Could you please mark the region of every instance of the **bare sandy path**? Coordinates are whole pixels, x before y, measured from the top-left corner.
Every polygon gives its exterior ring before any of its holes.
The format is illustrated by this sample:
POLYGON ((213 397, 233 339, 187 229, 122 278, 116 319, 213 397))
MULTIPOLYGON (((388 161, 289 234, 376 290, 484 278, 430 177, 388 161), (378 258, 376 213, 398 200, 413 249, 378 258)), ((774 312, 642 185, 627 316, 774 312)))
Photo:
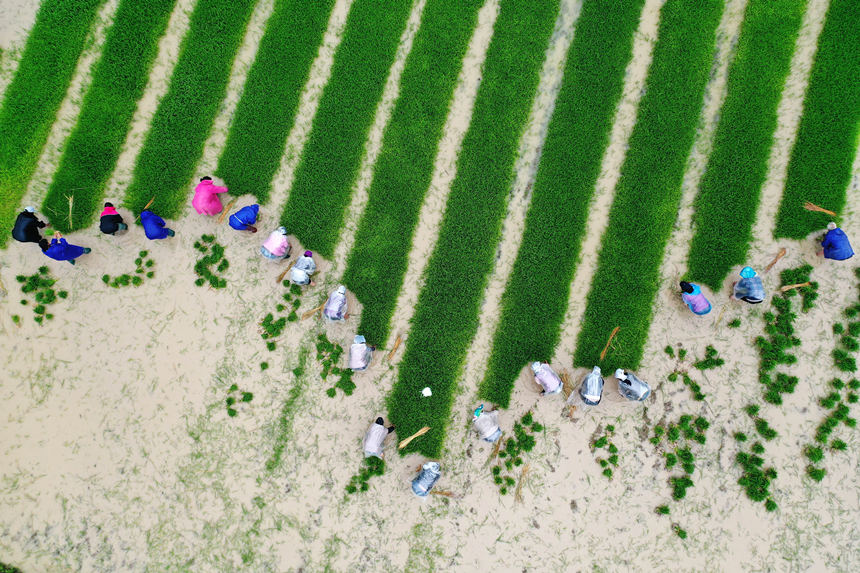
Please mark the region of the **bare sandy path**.
POLYGON ((0 7, 0 57, 0 101, 2 101, 6 89, 14 75, 30 30, 35 21, 40 4, 39 0, 5 0, 0 7))

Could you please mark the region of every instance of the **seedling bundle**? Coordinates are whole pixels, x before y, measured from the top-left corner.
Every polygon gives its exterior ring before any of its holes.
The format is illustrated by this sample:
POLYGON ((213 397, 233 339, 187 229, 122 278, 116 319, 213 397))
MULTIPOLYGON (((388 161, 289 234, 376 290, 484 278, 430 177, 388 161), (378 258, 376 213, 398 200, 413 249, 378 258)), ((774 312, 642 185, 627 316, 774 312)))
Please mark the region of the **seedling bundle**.
POLYGON ((598 450, 605 448, 609 455, 605 458, 595 458, 595 460, 603 469, 602 474, 610 480, 613 476, 613 467, 617 467, 618 463, 618 448, 611 442, 611 438, 614 434, 615 429, 614 425, 607 425, 603 436, 595 440, 591 445, 592 453, 597 454, 598 450))
POLYGON ((534 434, 543 431, 543 426, 535 421, 531 412, 527 412, 520 421, 515 422, 513 430, 514 437, 505 440, 504 447, 498 453, 499 462, 491 470, 494 483, 498 486, 500 494, 506 495, 516 483, 516 478, 512 475, 508 475, 504 472, 514 472, 516 468, 522 466, 524 462, 522 455, 533 449, 536 444, 534 434))
POLYGON ((235 417, 238 413, 237 407, 241 404, 245 404, 250 403, 253 399, 253 393, 245 391, 240 391, 237 384, 232 384, 228 391, 228 395, 225 401, 227 413, 229 417, 235 417))
MULTIPOLYGON (((16 276, 16 281, 21 284, 21 294, 31 294, 35 303, 33 309, 35 322, 42 325, 45 320, 52 320, 55 316, 47 311, 48 307, 59 299, 66 299, 69 293, 65 290, 55 291, 52 287, 57 281, 51 277, 48 267, 42 265, 36 273, 30 276, 20 275, 16 276)), ((13 315, 12 319, 15 324, 21 324, 19 315, 13 315)), ((29 303, 27 298, 22 298, 20 303, 26 307, 29 303)))
POLYGON ((345 487, 347 494, 353 494, 357 492, 366 492, 369 488, 368 481, 374 476, 380 476, 384 474, 385 466, 384 460, 376 456, 372 456, 364 459, 361 467, 359 473, 351 477, 349 484, 345 487))
POLYGON ((226 280, 214 273, 224 273, 229 267, 229 262, 224 256, 224 247, 215 241, 214 235, 208 235, 204 234, 199 241, 194 243, 194 248, 201 252, 204 256, 198 260, 194 267, 195 272, 198 276, 194 283, 198 286, 203 286, 208 282, 212 288, 221 289, 226 288, 226 280), (215 272, 211 269, 215 266, 215 272))
POLYGON ((328 340, 326 334, 320 334, 316 345, 317 353, 317 358, 322 364, 323 368, 320 376, 325 381, 330 374, 337 377, 336 384, 325 392, 330 397, 335 397, 338 387, 348 396, 352 394, 356 386, 352 381, 353 371, 348 368, 342 368, 337 366, 344 351, 341 346, 328 340))
POLYGON ((136 286, 142 285, 144 281, 144 277, 149 279, 154 278, 155 274, 154 269, 154 259, 148 258, 149 254, 147 250, 141 250, 134 262, 136 266, 134 273, 119 275, 112 278, 107 274, 102 276, 103 283, 113 288, 118 288, 131 285, 136 286))

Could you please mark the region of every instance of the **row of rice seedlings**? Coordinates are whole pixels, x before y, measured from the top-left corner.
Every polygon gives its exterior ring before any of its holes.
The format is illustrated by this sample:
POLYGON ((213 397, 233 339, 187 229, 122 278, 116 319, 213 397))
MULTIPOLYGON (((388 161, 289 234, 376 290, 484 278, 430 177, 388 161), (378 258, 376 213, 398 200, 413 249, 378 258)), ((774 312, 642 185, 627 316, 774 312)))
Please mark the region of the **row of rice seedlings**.
POLYGON ((239 47, 255 4, 255 0, 198 0, 190 18, 189 29, 182 42, 179 57, 166 94, 160 101, 136 164, 133 179, 127 191, 126 205, 136 213, 140 212, 154 195, 160 216, 175 217, 186 203, 191 182, 205 142, 219 108, 224 98, 234 58, 239 47))
POLYGON ((714 138, 714 143, 695 203, 694 223, 696 231, 691 242, 688 263, 688 275, 717 291, 732 267, 744 262, 752 236, 752 227, 756 214, 761 188, 766 178, 770 151, 777 122, 777 111, 806 6, 806 0, 750 0, 747 6, 734 58, 728 73, 728 90, 714 138))
MULTIPOLYGON (((0 228, 7 229, 12 227, 21 200, 25 192, 71 79, 97 11, 105 0, 43 0, 23 51, 15 76, 5 92, 0 109, 0 228)), ((0 233, 0 248, 6 244, 8 233, 0 233)))
MULTIPOLYGON (((281 313, 289 311, 288 316, 281 316, 276 319, 273 313, 269 312, 263 319, 260 324, 262 331, 260 334, 261 338, 266 341, 266 346, 268 351, 274 351, 276 347, 275 339, 279 337, 288 322, 296 322, 298 319, 297 309, 301 307, 301 286, 292 284, 285 280, 282 285, 289 288, 282 294, 283 303, 279 302, 276 306, 276 312, 281 313)), ((261 370, 266 370, 261 365, 261 370)))
POLYGON ((224 247, 215 241, 214 235, 208 235, 204 234, 199 241, 194 242, 194 247, 204 255, 204 256, 195 263, 194 270, 198 277, 195 281, 195 285, 202 286, 208 282, 212 288, 221 289, 226 288, 226 279, 220 277, 215 273, 224 273, 229 267, 229 262, 224 256, 224 247), (215 272, 209 267, 215 266, 215 272))
MULTIPOLYGON (((31 295, 34 303, 33 310, 35 322, 42 325, 45 320, 52 320, 54 315, 48 312, 48 307, 59 300, 68 298, 68 292, 64 290, 56 291, 53 287, 56 283, 56 279, 53 279, 47 266, 43 266, 38 269, 38 272, 28 276, 22 275, 16 275, 16 281, 21 284, 21 292, 25 295, 31 295)), ((13 314, 12 319, 16 325, 20 325, 21 317, 13 314)), ((24 306, 28 306, 31 301, 23 297, 19 302, 24 306)))
POLYGON ((138 287, 143 284, 145 278, 151 279, 155 277, 154 264, 154 260, 150 258, 147 250, 141 250, 134 262, 136 267, 134 273, 127 273, 112 277, 106 273, 102 277, 103 283, 113 288, 118 288, 131 285, 138 287))
POLYGON ((308 381, 306 374, 307 357, 309 353, 306 347, 300 345, 299 349, 297 366, 292 370, 293 384, 288 393, 275 427, 271 430, 274 434, 274 446, 272 456, 267 460, 265 467, 268 472, 272 472, 280 466, 283 454, 291 438, 293 419, 299 404, 299 400, 308 381))
POLYGON ((252 194, 262 203, 268 202, 272 180, 280 165, 285 143, 297 112, 301 91, 307 80, 313 60, 321 43, 334 0, 308 2, 301 0, 278 0, 268 21, 253 64, 250 70, 228 134, 224 150, 219 159, 216 174, 224 180, 229 188, 252 194))
POLYGON ((322 370, 320 376, 325 381, 330 374, 337 377, 335 385, 325 391, 329 397, 334 397, 339 387, 347 397, 352 394, 356 386, 352 380, 353 371, 348 368, 342 368, 338 365, 345 349, 338 344, 330 341, 324 333, 318 335, 318 340, 316 344, 317 356, 317 360, 322 363, 322 370))
POLYGON ((489 47, 469 129, 465 136, 459 159, 459 168, 450 193, 437 244, 427 266, 426 283, 418 299, 411 331, 396 383, 388 399, 389 417, 404 435, 410 435, 425 425, 432 428, 422 439, 413 442, 400 452, 418 451, 429 457, 438 457, 451 416, 453 394, 466 352, 478 326, 478 313, 489 273, 493 265, 520 141, 537 87, 541 67, 559 7, 557 0, 534 4, 502 0, 493 38, 489 47), (432 390, 432 397, 424 397, 421 390, 428 387, 432 390), (468 264, 452 264, 453 261, 468 261, 468 264))
POLYGON ((359 330, 371 340, 387 340, 390 322, 407 267, 414 232, 422 202, 430 184, 438 147, 460 69, 482 2, 475 0, 434 0, 426 6, 401 78, 400 93, 385 131, 368 194, 368 202, 358 228, 354 246, 349 257, 343 281, 362 302, 363 308, 359 330))
MULTIPOLYGON (((682 414, 676 422, 663 423, 655 425, 653 432, 653 437, 649 440, 657 449, 664 459, 665 469, 670 473, 677 472, 679 467, 683 473, 670 476, 668 482, 672 489, 672 499, 677 502, 685 498, 690 487, 695 487, 692 478, 695 471, 695 456, 693 448, 706 444, 706 433, 710 426, 708 420, 702 416, 694 416, 690 414, 682 414)), ((682 539, 686 539, 688 533, 675 523, 672 530, 682 539)), ((670 514, 670 505, 661 505, 654 510, 662 516, 670 514)))
POLYGON ((644 93, 639 106, 638 119, 631 135, 592 284, 574 359, 576 365, 590 368, 599 364, 606 372, 618 367, 636 369, 640 363, 652 316, 652 305, 660 280, 660 267, 666 244, 676 218, 681 195, 681 185, 687 158, 694 140, 705 87, 709 77, 715 49, 715 34, 724 6, 720 0, 707 0, 691 3, 684 0, 667 0, 661 9, 661 25, 644 93), (620 325, 615 344, 601 361, 601 353, 611 330, 620 325))
MULTIPOLYGON (((523 455, 531 451, 536 444, 534 434, 544 431, 544 427, 534 419, 533 415, 529 410, 519 421, 515 423, 513 429, 514 437, 505 440, 504 447, 498 451, 499 462, 491 468, 494 483, 498 486, 500 495, 506 495, 516 483, 515 470, 524 464, 523 455), (510 472, 509 476, 504 474, 510 472)), ((523 476, 521 471, 521 480, 523 476)))
POLYGON ((144 91, 152 64, 157 52, 159 39, 165 30, 176 0, 120 0, 113 24, 108 31, 102 53, 93 73, 92 82, 84 98, 78 121, 70 135, 66 147, 43 204, 43 209, 59 230, 66 232, 88 226, 99 206, 105 184, 113 171, 126 138, 137 103, 144 91), (74 196, 73 211, 69 220, 67 195, 74 196))
POLYGON ((287 205, 281 219, 282 223, 295 234, 303 245, 329 258, 333 253, 365 149, 365 143, 406 23, 413 0, 389 0, 382 10, 377 0, 355 0, 350 10, 343 38, 335 55, 330 79, 323 93, 304 152, 297 169, 287 205))
POLYGON ((504 407, 508 406, 514 383, 523 365, 532 360, 550 358, 559 340, 561 323, 566 311, 572 277, 579 254, 590 202, 609 137, 616 108, 622 93, 626 66, 631 58, 634 35, 644 0, 623 1, 597 0, 584 3, 569 52, 562 84, 545 141, 528 211, 522 243, 501 303, 501 315, 486 373, 480 392, 482 397, 504 407))
POLYGON ((229 417, 235 417, 238 413, 238 409, 241 404, 249 404, 253 399, 253 393, 246 391, 240 391, 238 385, 233 383, 228 390, 228 395, 225 400, 226 410, 229 417))
POLYGON ((597 454, 598 450, 605 449, 609 455, 605 458, 595 458, 595 460, 603 469, 602 474, 610 480, 613 476, 613 467, 617 467, 618 463, 618 448, 610 441, 616 428, 612 425, 607 425, 604 432, 603 436, 593 441, 591 448, 593 454, 597 454))
MULTIPOLYGON (((738 451, 735 460, 742 470, 742 474, 738 481, 739 485, 743 487, 748 497, 752 500, 758 502, 764 502, 767 511, 773 511, 778 507, 770 493, 770 484, 777 476, 776 470, 772 467, 765 467, 763 455, 766 449, 760 440, 751 443, 749 451, 744 451, 745 444, 750 440, 746 433, 738 431, 733 434, 738 446, 738 451)), ((767 421, 759 416, 759 405, 750 404, 744 410, 753 421, 756 432, 766 441, 770 441, 777 437, 777 432, 770 427, 767 421)))
POLYGON ((380 476, 384 474, 385 468, 385 463, 383 459, 375 456, 364 458, 364 460, 358 474, 351 477, 349 482, 345 489, 348 494, 353 494, 357 492, 366 492, 369 488, 368 480, 374 476, 380 476))
MULTIPOLYGON (((685 386, 688 387, 695 401, 704 401, 706 396, 702 391, 701 385, 692 379, 684 363, 686 357, 687 351, 678 344, 677 362, 673 370, 666 378, 671 382, 676 382, 680 376, 685 386)), ((724 363, 723 359, 718 357, 718 352, 713 347, 709 345, 706 350, 706 357, 694 363, 693 366, 700 370, 705 370, 715 368, 720 366, 724 363)), ((675 351, 672 346, 667 345, 663 351, 672 358, 676 356, 675 351)))
POLYGON ((821 213, 811 213, 803 209, 804 202, 809 201, 838 213, 843 211, 857 145, 860 122, 860 76, 857 72, 857 55, 860 51, 860 4, 854 0, 831 0, 824 26, 818 40, 818 48, 804 100, 804 109, 788 168, 782 200, 776 221, 775 236, 800 239, 817 229, 822 229, 831 218, 821 213))

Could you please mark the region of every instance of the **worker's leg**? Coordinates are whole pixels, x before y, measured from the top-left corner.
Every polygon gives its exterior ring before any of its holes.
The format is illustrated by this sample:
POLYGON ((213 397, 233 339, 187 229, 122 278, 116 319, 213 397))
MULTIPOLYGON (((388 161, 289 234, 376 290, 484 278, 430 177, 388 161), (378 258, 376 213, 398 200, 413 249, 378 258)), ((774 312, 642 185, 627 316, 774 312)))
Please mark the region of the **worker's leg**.
POLYGON ((393 432, 395 430, 395 426, 393 425, 387 428, 389 434, 393 432))
POLYGON ((384 421, 382 417, 377 417, 377 420, 376 418, 375 423, 382 426, 383 424, 384 426, 384 421))

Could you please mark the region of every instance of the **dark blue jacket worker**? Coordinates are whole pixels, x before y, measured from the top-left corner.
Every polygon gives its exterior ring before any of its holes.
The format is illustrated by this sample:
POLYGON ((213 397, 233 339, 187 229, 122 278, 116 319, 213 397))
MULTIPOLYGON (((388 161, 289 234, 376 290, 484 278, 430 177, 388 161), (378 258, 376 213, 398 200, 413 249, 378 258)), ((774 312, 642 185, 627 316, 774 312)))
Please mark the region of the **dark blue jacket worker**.
POLYGON ((844 231, 837 227, 836 223, 832 222, 827 225, 828 230, 822 243, 823 257, 834 260, 845 260, 850 258, 855 254, 844 231))
POLYGON ((141 222, 145 232, 146 237, 151 240, 156 240, 174 236, 175 232, 165 226, 166 224, 164 220, 150 211, 146 210, 140 213, 141 222))

